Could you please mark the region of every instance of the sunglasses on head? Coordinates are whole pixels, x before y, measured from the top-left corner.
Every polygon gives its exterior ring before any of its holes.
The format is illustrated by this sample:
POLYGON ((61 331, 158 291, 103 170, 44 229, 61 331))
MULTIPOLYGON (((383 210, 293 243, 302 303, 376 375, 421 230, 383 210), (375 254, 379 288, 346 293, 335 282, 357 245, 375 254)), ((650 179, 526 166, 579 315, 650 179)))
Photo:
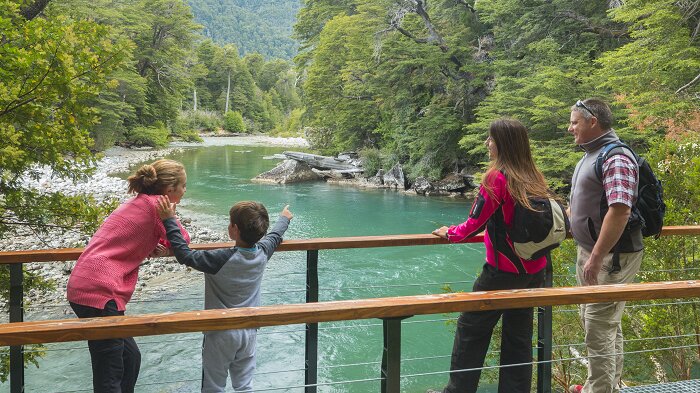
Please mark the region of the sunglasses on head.
POLYGON ((584 109, 589 112, 592 116, 597 116, 582 102, 584 101, 579 100, 575 103, 575 107, 579 107, 584 109))

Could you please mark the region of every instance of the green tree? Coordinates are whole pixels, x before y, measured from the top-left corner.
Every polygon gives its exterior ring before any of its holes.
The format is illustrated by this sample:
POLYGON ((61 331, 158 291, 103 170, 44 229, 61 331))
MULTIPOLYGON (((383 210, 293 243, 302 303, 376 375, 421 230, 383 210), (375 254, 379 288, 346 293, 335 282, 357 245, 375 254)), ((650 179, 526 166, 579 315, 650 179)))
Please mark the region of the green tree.
POLYGON ((226 113, 224 117, 224 129, 230 132, 241 133, 246 131, 245 125, 243 121, 243 118, 240 112, 235 111, 231 111, 226 113))
MULTIPOLYGON (((25 188, 21 177, 38 177, 46 167, 56 175, 76 180, 90 173, 94 157, 90 151, 92 143, 88 130, 98 119, 89 103, 95 100, 111 72, 119 67, 124 55, 124 47, 110 39, 107 29, 92 21, 76 21, 61 15, 45 18, 43 12, 47 2, 11 1, 0 1, 0 170, 0 235, 22 226, 41 236, 54 228, 87 232, 94 230, 106 212, 107 206, 97 206, 89 196, 67 196, 60 193, 43 193, 39 190, 25 188)), ((46 285, 35 274, 27 273, 27 286, 40 288, 46 285)), ((4 358, 0 370, 0 380, 7 379, 7 362, 4 358)), ((3 278, 0 288, 0 296, 7 297, 8 280, 3 278)), ((0 268, 0 277, 7 277, 7 266, 0 268)), ((39 353, 29 354, 28 360, 34 362, 39 353)))
POLYGON ((141 4, 144 20, 141 28, 135 31, 134 41, 136 45, 134 56, 138 73, 141 77, 146 79, 146 99, 144 105, 136 108, 137 119, 140 124, 148 126, 157 121, 168 123, 174 121, 180 108, 185 94, 191 91, 191 83, 185 65, 193 44, 198 25, 194 23, 190 8, 181 0, 143 0, 141 4))
POLYGON ((633 0, 610 12, 614 20, 629 26, 630 42, 612 51, 608 51, 595 61, 602 67, 596 75, 601 85, 617 93, 615 98, 631 110, 630 124, 639 130, 652 128, 665 130, 686 125, 699 108, 697 96, 700 92, 700 41, 698 35, 700 24, 700 1, 678 2, 667 0, 633 0))

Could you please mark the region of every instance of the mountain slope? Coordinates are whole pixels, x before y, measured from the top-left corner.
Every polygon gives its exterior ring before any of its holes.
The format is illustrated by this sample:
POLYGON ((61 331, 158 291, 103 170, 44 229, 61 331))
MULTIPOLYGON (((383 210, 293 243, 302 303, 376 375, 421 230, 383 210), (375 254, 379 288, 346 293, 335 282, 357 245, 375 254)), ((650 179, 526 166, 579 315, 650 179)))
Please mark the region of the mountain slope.
POLYGON ((290 37, 292 33, 292 27, 296 19, 296 15, 301 6, 302 0, 188 0, 193 12, 196 21, 204 26, 203 33, 217 43, 235 43, 241 54, 256 52, 263 54, 266 58, 277 58, 290 59, 296 54, 297 42, 290 37))

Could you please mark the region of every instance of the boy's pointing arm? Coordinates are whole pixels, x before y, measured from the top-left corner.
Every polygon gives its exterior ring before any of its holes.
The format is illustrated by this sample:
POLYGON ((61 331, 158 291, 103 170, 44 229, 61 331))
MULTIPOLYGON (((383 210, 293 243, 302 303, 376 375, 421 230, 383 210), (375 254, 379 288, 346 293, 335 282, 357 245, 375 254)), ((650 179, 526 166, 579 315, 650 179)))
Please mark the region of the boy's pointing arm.
POLYGON ((178 262, 203 272, 212 274, 216 274, 234 252, 233 248, 220 249, 208 251, 192 251, 183 237, 179 226, 175 218, 175 204, 170 203, 168 196, 164 195, 159 198, 157 205, 157 210, 159 215, 163 222, 166 231, 166 235, 171 244, 171 248, 178 262))
POLYGON ((191 250, 183 238, 178 225, 174 218, 169 218, 163 221, 166 230, 166 234, 171 244, 171 248, 178 262, 191 267, 201 272, 213 274, 217 273, 234 252, 234 248, 227 248, 212 250, 191 250))

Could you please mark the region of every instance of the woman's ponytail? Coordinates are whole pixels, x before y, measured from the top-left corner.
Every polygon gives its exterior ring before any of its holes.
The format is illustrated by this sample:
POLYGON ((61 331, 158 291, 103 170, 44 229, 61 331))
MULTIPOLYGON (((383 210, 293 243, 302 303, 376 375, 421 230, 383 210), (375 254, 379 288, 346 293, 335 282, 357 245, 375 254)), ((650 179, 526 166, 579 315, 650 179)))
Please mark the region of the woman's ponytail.
POLYGON ((152 163, 141 166, 136 172, 127 179, 128 183, 128 192, 142 193, 152 195, 162 194, 167 188, 176 186, 184 177, 185 171, 183 165, 177 161, 165 159, 161 159, 152 163))

